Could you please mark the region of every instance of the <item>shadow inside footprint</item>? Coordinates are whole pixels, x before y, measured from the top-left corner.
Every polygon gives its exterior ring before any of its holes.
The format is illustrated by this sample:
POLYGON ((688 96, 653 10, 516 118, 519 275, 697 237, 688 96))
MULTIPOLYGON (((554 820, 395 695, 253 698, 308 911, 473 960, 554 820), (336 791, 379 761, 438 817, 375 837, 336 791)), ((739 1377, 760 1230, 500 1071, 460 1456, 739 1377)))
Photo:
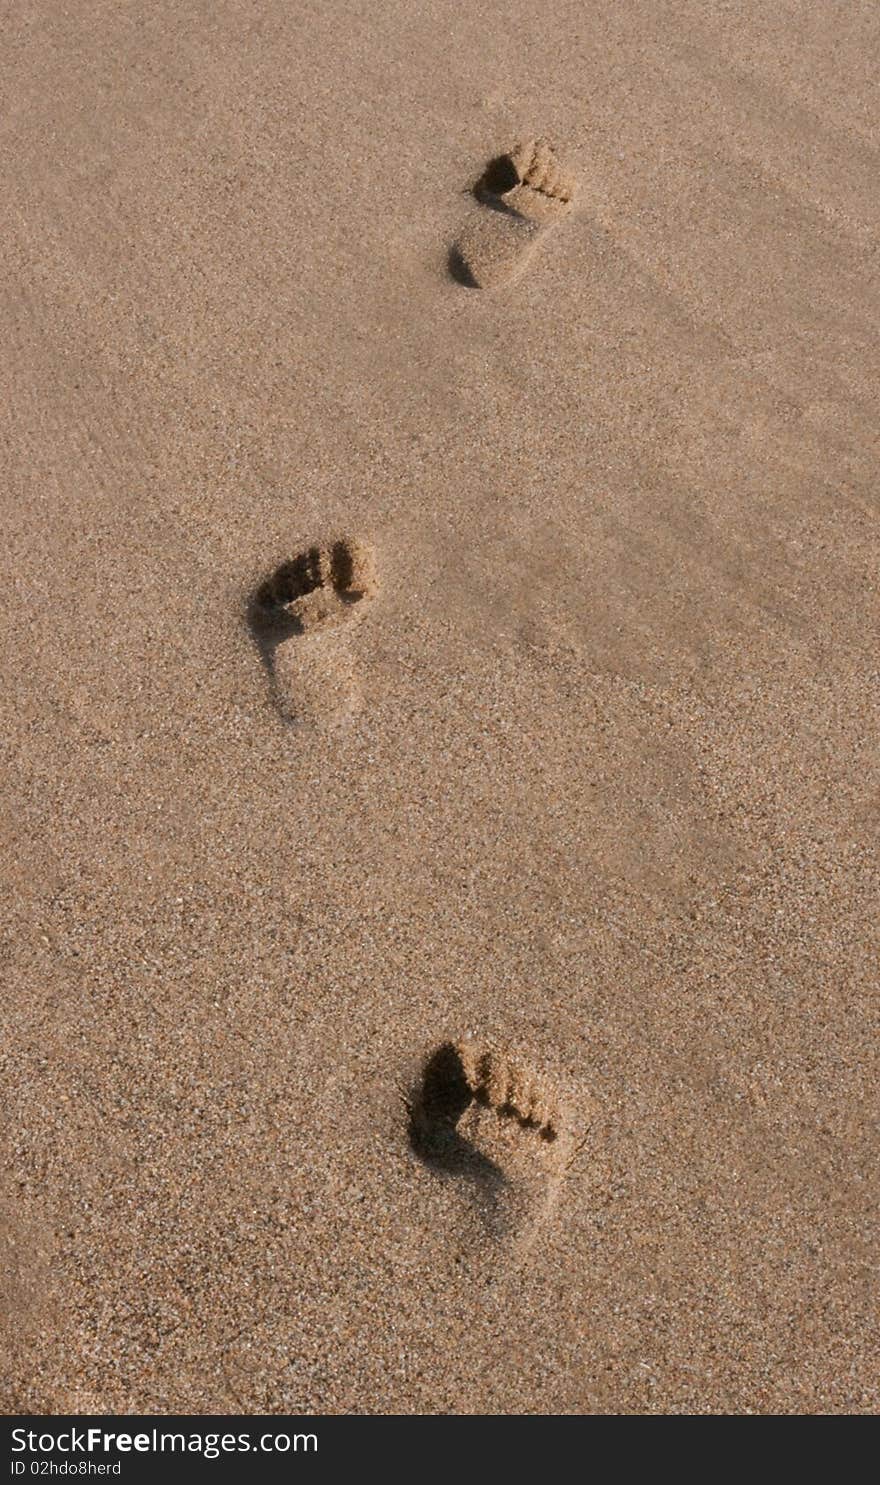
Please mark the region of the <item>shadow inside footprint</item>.
POLYGON ((497 156, 490 160, 474 188, 475 193, 479 198, 488 195, 491 198, 497 198, 512 190, 520 182, 521 174, 513 154, 508 152, 497 156))
POLYGON ((458 244, 453 244, 449 251, 447 262, 450 276, 462 286, 473 289, 478 289, 480 285, 474 276, 458 244))
POLYGON ((485 1200, 494 1205, 500 1191, 507 1183, 504 1173, 494 1161, 480 1151, 460 1133, 457 1125, 475 1099, 458 1050, 452 1043, 445 1043, 436 1049, 425 1064, 421 1080, 408 1101, 410 1114, 409 1136, 412 1149, 426 1165, 447 1175, 462 1176, 474 1183, 485 1200))
POLYGON ((277 647, 293 635, 302 633, 304 628, 302 621, 298 616, 281 608, 271 608, 264 603, 261 590, 252 596, 247 605, 247 623, 262 662, 271 674, 274 666, 274 657, 277 647))

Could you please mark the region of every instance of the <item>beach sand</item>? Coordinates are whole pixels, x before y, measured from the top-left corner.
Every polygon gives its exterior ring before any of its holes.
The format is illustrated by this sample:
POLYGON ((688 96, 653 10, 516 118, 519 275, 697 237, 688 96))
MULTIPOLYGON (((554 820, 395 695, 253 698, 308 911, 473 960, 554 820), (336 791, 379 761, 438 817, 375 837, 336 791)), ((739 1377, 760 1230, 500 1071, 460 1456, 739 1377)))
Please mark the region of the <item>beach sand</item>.
POLYGON ((0 1406, 10 1411, 869 1411, 877 1408, 878 469, 878 7, 862 3, 563 0, 485 6, 172 0, 8 4, 0 15, 2 228, 0 370, 3 536, 3 964, 0 1165, 0 1406), (473 196, 487 162, 531 139, 549 139, 577 185, 568 211, 545 227, 473 196), (455 274, 455 244, 482 254, 485 236, 504 271, 477 289, 455 274), (256 598, 284 564, 309 578, 265 617, 256 598), (361 588, 337 574, 347 543, 371 565, 361 588))

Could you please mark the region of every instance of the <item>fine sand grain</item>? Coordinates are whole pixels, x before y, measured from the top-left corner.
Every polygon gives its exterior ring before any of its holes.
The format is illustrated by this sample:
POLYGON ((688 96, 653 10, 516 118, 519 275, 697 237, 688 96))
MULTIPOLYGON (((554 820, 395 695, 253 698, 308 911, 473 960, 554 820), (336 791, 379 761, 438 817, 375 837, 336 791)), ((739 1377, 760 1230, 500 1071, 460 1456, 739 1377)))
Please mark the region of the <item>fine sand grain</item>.
POLYGON ((869 1411, 877 1408, 878 541, 880 14, 873 0, 503 4, 155 0, 148 5, 7 1, 0 12, 2 228, 0 382, 3 531, 3 972, 0 1043, 0 1407, 59 1411, 869 1411), (559 192, 549 220, 528 196, 532 167, 559 192))

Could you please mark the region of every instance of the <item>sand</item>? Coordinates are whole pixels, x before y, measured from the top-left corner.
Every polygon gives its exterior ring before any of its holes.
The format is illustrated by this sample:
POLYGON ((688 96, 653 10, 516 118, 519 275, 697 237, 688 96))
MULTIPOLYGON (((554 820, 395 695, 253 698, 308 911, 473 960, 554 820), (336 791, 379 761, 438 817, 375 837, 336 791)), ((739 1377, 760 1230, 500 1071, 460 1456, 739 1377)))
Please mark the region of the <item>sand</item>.
POLYGON ((878 73, 880 18, 872 1, 491 4, 156 0, 150 6, 7 2, 0 15, 2 184, 3 848, 0 1404, 14 1411, 871 1411, 877 1408, 877 875, 878 73), (470 189, 490 160, 532 138, 550 139, 578 187, 567 212, 510 274, 483 290, 451 273, 451 248, 494 211, 470 189), (269 663, 252 603, 275 571, 349 540, 375 564, 363 601, 325 575, 269 663))

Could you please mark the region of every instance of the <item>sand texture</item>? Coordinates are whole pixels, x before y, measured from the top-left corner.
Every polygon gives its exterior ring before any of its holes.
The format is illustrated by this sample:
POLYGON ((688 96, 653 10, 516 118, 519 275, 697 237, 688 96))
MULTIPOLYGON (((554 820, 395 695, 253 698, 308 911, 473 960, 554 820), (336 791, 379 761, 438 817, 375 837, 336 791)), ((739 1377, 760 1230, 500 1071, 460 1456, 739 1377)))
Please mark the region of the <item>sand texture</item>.
POLYGON ((2 520, 2 991, 0 1018, 0 1408, 15 1411, 873 1411, 878 1407, 878 519, 880 12, 875 2, 548 0, 547 5, 271 0, 8 1, 0 7, 0 444, 2 520))

